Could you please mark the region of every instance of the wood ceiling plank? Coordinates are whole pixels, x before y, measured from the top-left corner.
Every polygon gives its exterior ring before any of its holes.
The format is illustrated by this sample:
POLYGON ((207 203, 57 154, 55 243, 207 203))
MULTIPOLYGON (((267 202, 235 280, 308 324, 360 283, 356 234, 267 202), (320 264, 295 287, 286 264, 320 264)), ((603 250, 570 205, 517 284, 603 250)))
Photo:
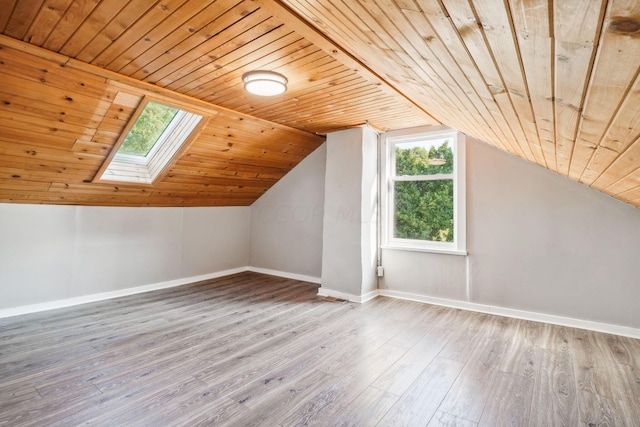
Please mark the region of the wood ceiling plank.
POLYGON ((273 179, 278 180, 286 174, 289 169, 283 168, 271 167, 263 165, 258 165, 244 164, 234 161, 228 161, 225 159, 214 159, 212 158, 207 161, 193 161, 184 157, 179 159, 176 163, 169 171, 167 175, 169 180, 173 175, 211 177, 215 177, 247 179, 273 179))
POLYGON ((634 88, 627 98, 594 156, 591 160, 588 167, 593 175, 599 175, 592 183, 593 188, 603 189, 631 172, 640 160, 640 147, 637 142, 640 137, 640 94, 640 78, 637 78, 634 88), (598 160, 598 151, 607 150, 607 158, 600 162, 598 160))
MULTIPOLYGON (((113 61, 120 57, 127 52, 131 51, 134 45, 138 43, 145 44, 151 43, 151 39, 147 39, 147 34, 170 18, 177 19, 177 16, 182 7, 188 0, 166 0, 155 4, 151 9, 132 25, 127 28, 114 40, 96 57, 90 62, 94 65, 105 68, 113 61)), ((205 6, 204 2, 197 2, 201 4, 200 8, 205 6)))
POLYGON ((28 30, 23 38, 24 41, 40 46, 46 41, 52 30, 56 27, 73 0, 45 0, 45 1, 32 22, 28 30))
POLYGON ((510 12, 505 3, 497 3, 492 0, 473 0, 473 7, 479 19, 479 23, 486 38, 486 42, 509 95, 524 133, 528 147, 523 150, 528 159, 546 167, 546 165, 538 135, 523 67, 521 62, 519 49, 511 22, 510 12))
POLYGON ((111 21, 94 36, 92 40, 77 53, 73 55, 76 59, 90 63, 94 61, 96 57, 102 53, 105 49, 122 35, 124 31, 137 22, 137 20, 143 16, 155 6, 153 1, 145 2, 134 1, 126 3, 118 13, 111 21))
MULTIPOLYGON (((62 90, 40 82, 30 82, 26 80, 8 75, 3 75, 3 86, 0 92, 6 95, 20 97, 37 102, 45 97, 48 102, 61 108, 65 111, 72 108, 74 111, 85 112, 89 111, 99 115, 104 113, 106 109, 102 99, 83 95, 76 92, 62 90)), ((109 95, 107 93, 104 97, 108 99, 109 95)))
MULTIPOLYGON (((222 42, 218 42, 206 51, 198 49, 198 56, 188 63, 160 78, 153 76, 154 84, 172 89, 179 88, 195 79, 200 75, 223 67, 227 67, 233 56, 244 56, 239 51, 243 49, 252 51, 258 47, 258 43, 263 43, 266 37, 276 30, 280 25, 269 19, 268 18, 256 25, 251 23, 251 27, 233 37, 222 42)), ((234 30, 239 30, 237 26, 234 30)))
POLYGON ((100 122, 100 117, 87 117, 86 112, 82 112, 59 108, 58 106, 44 102, 35 103, 28 99, 21 97, 5 94, 0 90, 0 111, 7 117, 15 117, 18 115, 30 116, 49 120, 51 124, 62 123, 66 123, 87 128, 96 128, 100 122))
POLYGON ((0 194, 6 190, 15 191, 23 191, 32 192, 30 191, 44 192, 48 191, 51 185, 51 183, 47 181, 43 181, 30 179, 8 179, 0 178, 0 194))
POLYGON ((230 69, 239 68, 239 65, 233 66, 233 62, 239 62, 248 55, 268 48, 266 47, 276 42, 284 46, 300 41, 301 37, 282 26, 252 41, 252 43, 241 47, 221 57, 215 57, 215 61, 204 64, 199 68, 167 85, 168 89, 176 90, 182 93, 189 93, 197 90, 211 81, 225 74, 230 69))
POLYGON ((425 17, 455 61, 468 79, 490 113, 493 120, 486 119, 488 123, 495 123, 493 130, 502 138, 498 141, 490 141, 495 145, 516 155, 520 150, 512 131, 479 69, 472 58, 455 26, 449 17, 438 4, 425 0, 417 0, 425 17))
MULTIPOLYGON (((267 0, 254 0, 270 10, 273 14, 306 38, 342 63, 357 72, 372 84, 379 85, 381 90, 385 93, 393 97, 401 96, 400 100, 401 104, 409 108, 409 110, 416 108, 416 114, 423 115, 429 117, 430 123, 424 124, 436 124, 441 123, 421 107, 411 100, 405 95, 397 91, 390 83, 383 80, 380 75, 376 74, 367 66, 366 58, 361 62, 357 61, 353 56, 337 46, 334 42, 330 41, 319 26, 322 23, 307 14, 306 18, 316 29, 310 27, 308 23, 304 21, 297 16, 291 14, 291 11, 286 7, 293 7, 295 2, 291 0, 279 2, 275 2, 267 0), (280 4, 285 2, 287 6, 280 4), (385 82, 380 85, 381 81, 385 82)), ((301 9, 294 8, 298 14, 304 18, 305 16, 301 9)), ((307 2, 302 4, 301 8, 311 4, 307 2)), ((357 50, 352 50, 352 52, 357 52, 357 50)))
MULTIPOLYGON (((149 64, 143 72, 134 74, 133 78, 140 78, 155 84, 160 80, 194 63, 202 65, 203 60, 210 60, 210 52, 226 44, 227 48, 236 47, 233 42, 229 42, 257 25, 263 24, 263 32, 267 33, 280 25, 271 20, 269 15, 260 9, 247 8, 242 4, 226 12, 209 27, 203 29, 215 34, 206 36, 205 40, 200 40, 196 37, 197 33, 174 48, 171 52, 179 52, 171 62, 159 68, 155 67, 153 63, 149 64), (155 71, 145 74, 146 69, 155 71)), ((167 58, 163 57, 163 61, 167 58)))
POLYGON ((2 8, 0 8, 0 32, 4 33, 6 26, 10 19, 13 11, 18 0, 7 0, 4 4, 2 8))
POLYGON ((596 188, 609 194, 617 194, 621 190, 615 186, 640 169, 640 136, 620 155, 613 161, 606 170, 593 185, 596 188))
POLYGON ((399 40, 402 48, 408 57, 405 62, 409 67, 414 68, 414 64, 421 68, 430 76, 436 76, 436 81, 441 81, 446 85, 441 87, 443 93, 449 92, 455 95, 454 105, 458 109, 472 108, 474 114, 470 114, 465 117, 470 119, 468 125, 477 129, 478 134, 486 140, 493 140, 497 138, 491 127, 487 125, 483 115, 479 114, 478 107, 485 111, 484 107, 473 90, 469 88, 469 82, 456 65, 452 57, 448 57, 454 64, 444 65, 444 59, 448 53, 446 49, 435 52, 433 47, 437 47, 437 43, 432 43, 434 36, 433 29, 423 20, 419 20, 415 25, 409 18, 410 14, 404 13, 390 0, 380 0, 378 8, 368 7, 369 12, 373 12, 375 18, 394 40, 399 40), (422 67, 425 62, 429 68, 422 67), (421 33, 418 28, 425 32, 421 33))
MULTIPOLYGON (((75 177, 78 176, 83 176, 88 178, 92 178, 92 173, 87 171, 87 169, 83 166, 77 167, 67 164, 57 164, 54 162, 38 162, 35 164, 32 158, 19 157, 7 155, 0 157, 0 167, 3 172, 7 171, 20 170, 22 174, 29 170, 37 175, 41 173, 44 176, 49 176, 56 177, 57 180, 62 176, 68 174, 75 177)), ((15 173, 11 172, 12 176, 15 173)))
MULTIPOLYGON (((470 101, 473 105, 476 113, 478 113, 482 119, 481 124, 485 130, 486 140, 497 141, 504 141, 506 138, 499 126, 492 125, 494 119, 483 98, 479 96, 476 88, 465 73, 456 59, 447 48, 446 44, 441 40, 436 30, 431 25, 425 14, 419 11, 407 10, 403 10, 403 13, 412 24, 414 29, 418 31, 424 43, 429 46, 433 57, 429 60, 441 62, 441 69, 446 69, 452 76, 455 81, 465 93, 470 101)), ((506 149, 503 144, 499 142, 499 148, 506 149)))
MULTIPOLYGON (((403 37, 398 40, 388 34, 386 28, 379 22, 385 20, 385 13, 379 11, 373 2, 367 3, 366 9, 361 2, 351 1, 333 2, 325 1, 334 7, 324 7, 325 18, 322 22, 330 28, 332 24, 330 16, 340 14, 345 17, 341 20, 347 24, 333 30, 337 34, 348 32, 353 35, 354 41, 365 35, 369 37, 356 44, 352 51, 363 51, 358 55, 360 60, 366 63, 367 58, 371 58, 371 66, 381 70, 388 70, 384 75, 404 92, 413 94, 413 99, 421 99, 420 95, 425 99, 438 99, 439 110, 448 112, 450 121, 458 123, 459 127, 468 129, 472 126, 468 123, 471 118, 458 113, 464 109, 458 96, 453 97, 449 96, 446 84, 437 78, 431 66, 423 61, 416 63, 410 55, 403 50, 410 47, 403 37), (374 17, 371 10, 375 8, 376 13, 374 17)), ((392 22, 388 27, 393 27, 392 22)), ((323 4, 319 2, 315 5, 323 4)))
POLYGON ((485 39, 484 32, 479 28, 478 19, 474 11, 466 0, 444 0, 443 4, 447 13, 450 17, 451 21, 457 30, 474 62, 482 74, 489 90, 492 94, 510 128, 516 142, 513 146, 514 154, 532 161, 535 161, 522 124, 519 119, 514 105, 510 94, 493 58, 493 54, 485 39))
POLYGON ((99 4, 101 0, 96 0, 76 1, 74 0, 66 11, 62 18, 52 30, 43 44, 39 46, 52 51, 58 52, 82 24, 85 20, 99 4))
MULTIPOLYGON (((635 30, 631 34, 619 31, 617 22, 627 16, 640 16, 640 4, 631 1, 619 0, 610 3, 605 19, 596 61, 587 93, 579 131, 571 160, 570 176, 591 185, 606 165, 603 158, 598 159, 599 165, 589 169, 588 165, 605 136, 607 130, 617 114, 637 78, 640 67, 640 49, 635 30)), ((604 156, 607 160, 612 161, 614 156, 604 156)))
POLYGON ((342 93, 347 91, 351 92, 349 96, 358 96, 353 93, 354 88, 361 91, 381 93, 349 70, 339 67, 327 69, 322 75, 316 75, 312 81, 304 81, 292 82, 286 94, 271 99, 271 103, 260 96, 249 94, 236 98, 225 98, 225 104, 234 110, 251 112, 266 117, 280 113, 286 114, 291 111, 298 111, 306 106, 314 107, 319 105, 319 103, 331 99, 331 103, 340 98, 342 93))
POLYGON ((18 55, 16 50, 0 46, 0 68, 4 76, 11 76, 18 79, 23 79, 29 87, 48 88, 64 90, 67 93, 76 93, 93 98, 101 98, 105 96, 107 84, 103 78, 88 76, 84 73, 79 73, 74 70, 65 68, 64 64, 52 64, 48 61, 30 61, 21 55, 18 55))
POLYGON ((275 179, 256 179, 248 178, 240 180, 234 178, 215 176, 199 176, 179 175, 171 172, 171 176, 167 176, 161 185, 164 185, 165 183, 174 185, 187 184, 213 185, 226 186, 240 186, 262 188, 260 189, 269 187, 278 181, 275 179))
POLYGON ((557 170, 555 151, 555 138, 554 95, 553 84, 554 80, 553 69, 553 40, 551 36, 550 19, 551 14, 548 0, 538 0, 534 2, 518 0, 510 4, 513 24, 517 37, 517 43, 523 67, 534 116, 537 133, 545 164, 551 170, 557 170))
POLYGON ((243 93, 242 84, 242 76, 244 72, 262 69, 277 70, 279 66, 317 51, 317 48, 304 39, 302 39, 282 47, 279 44, 273 43, 254 53, 261 55, 258 59, 251 59, 259 57, 250 57, 242 58, 226 67, 221 68, 215 80, 208 82, 189 92, 191 95, 209 102, 225 105, 223 101, 219 100, 217 94, 219 92, 211 87, 227 88, 229 83, 236 87, 236 93, 243 93))
POLYGON ((43 4, 44 0, 30 0, 26 1, 21 1, 14 4, 11 15, 4 29, 3 33, 11 37, 18 39, 22 39, 28 30, 43 4))
MULTIPOLYGON (((618 198, 626 193, 631 192, 635 192, 640 186, 640 169, 636 169, 636 170, 627 175, 604 190, 604 192, 618 198)), ((627 197, 624 201, 628 201, 627 197)))
POLYGON ((88 183, 74 184, 62 182, 53 182, 50 186, 48 192, 53 193, 71 193, 75 195, 81 195, 85 194, 90 195, 96 195, 114 193, 125 196, 147 197, 151 195, 152 191, 150 188, 140 188, 116 184, 104 184, 88 183))
MULTIPOLYGON (((0 178, 18 180, 22 179, 30 181, 42 181, 51 182, 57 180, 62 172, 55 172, 39 171, 31 169, 27 169, 16 166, 7 166, 1 165, 2 171, 0 174, 0 178)), ((83 180, 88 179, 85 171, 81 171, 75 176, 72 171, 64 170, 65 180, 70 180, 70 182, 79 183, 83 182, 83 180)))
POLYGON ((32 115, 17 114, 10 117, 0 117, 0 126, 9 129, 14 129, 18 131, 26 128, 33 133, 39 133, 48 136, 54 136, 58 138, 73 140, 81 136, 85 139, 90 139, 95 133, 95 129, 90 129, 83 125, 79 125, 63 122, 51 122, 50 119, 32 115))
POLYGON ((243 112, 260 111, 271 111, 289 107, 301 100, 306 102, 322 93, 325 88, 330 90, 324 92, 329 95, 343 90, 344 85, 356 84, 363 88, 376 89, 354 72, 341 65, 322 51, 318 51, 295 62, 295 71, 291 72, 292 63, 275 70, 286 76, 294 75, 289 81, 286 94, 277 98, 267 99, 244 91, 243 95, 226 99, 225 105, 234 110, 243 112), (340 78, 346 74, 351 77, 339 85, 333 78, 340 78), (315 68, 313 64, 318 64, 315 68))
POLYGON ((3 138, 0 140, 2 144, 0 147, 0 154, 8 156, 12 156, 31 159, 35 162, 44 161, 58 161, 69 164, 75 167, 80 167, 83 165, 90 167, 98 166, 102 164, 104 160, 103 156, 84 153, 75 153, 70 150, 57 149, 53 148, 47 148, 42 146, 26 145, 23 143, 11 141, 3 138))
POLYGON ((67 56, 74 57, 81 52, 83 48, 89 44, 94 38, 121 10, 123 5, 121 1, 117 0, 103 0, 92 9, 90 13, 82 22, 60 49, 58 51, 59 53, 67 56))
POLYGON ((225 193, 232 192, 237 194, 244 193, 261 193, 267 190, 270 186, 263 182, 258 182, 257 184, 249 185, 245 183, 229 185, 223 185, 208 183, 200 183, 196 184, 169 182, 160 182, 155 187, 159 191, 174 191, 202 193, 225 193))
POLYGON ((128 76, 137 76, 142 79, 168 63, 184 52, 176 48, 180 46, 193 46, 200 42, 204 41, 217 32, 215 21, 239 3, 245 3, 241 0, 218 0, 208 5, 187 21, 168 34, 157 43, 152 46, 125 66, 116 71, 128 76))
POLYGON ((276 149, 272 150, 259 146, 252 145, 243 138, 235 136, 227 137, 223 139, 211 138, 207 142, 205 147, 203 144, 190 146, 189 152, 197 156, 206 156, 208 152, 219 151, 226 153, 225 155, 231 156, 238 159, 245 158, 263 158, 288 162, 298 162, 304 159, 311 150, 305 150, 289 147, 284 151, 280 152, 276 149))
POLYGON ((606 4, 606 0, 585 2, 578 0, 567 0, 560 2, 554 2, 553 16, 554 34, 556 39, 554 64, 555 76, 556 159, 559 173, 568 176, 577 133, 585 98, 584 97, 596 52, 597 42, 600 31, 600 23, 606 4))

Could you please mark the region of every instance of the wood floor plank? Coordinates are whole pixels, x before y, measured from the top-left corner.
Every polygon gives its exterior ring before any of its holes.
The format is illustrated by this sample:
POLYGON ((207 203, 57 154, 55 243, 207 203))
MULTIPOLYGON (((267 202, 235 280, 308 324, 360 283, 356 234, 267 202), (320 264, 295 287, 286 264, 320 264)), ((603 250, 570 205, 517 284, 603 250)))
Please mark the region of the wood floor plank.
POLYGON ((372 386, 400 396, 404 393, 419 376, 422 372, 440 352, 451 336, 453 332, 439 328, 433 328, 417 343, 408 351, 404 354, 402 358, 380 377, 372 386))
POLYGON ((578 424, 578 403, 577 388, 571 355, 567 352, 541 349, 541 360, 534 386, 530 418, 530 426, 572 426, 578 424))
POLYGON ((424 426, 436 412, 447 393, 461 371, 464 365, 460 362, 444 358, 437 358, 425 369, 379 423, 379 426, 405 426, 413 423, 418 424, 419 419, 424 426))
POLYGON ((498 372, 490 395, 485 406, 478 425, 483 427, 487 427, 503 425, 528 425, 530 417, 532 397, 534 382, 532 378, 503 372, 498 372))
POLYGON ((363 304, 327 300, 317 296, 317 285, 248 272, 188 285, 51 311, 0 319, 0 426, 139 425, 221 425, 225 426, 356 425, 448 426, 509 425, 556 426, 593 425, 638 426, 640 418, 640 340, 382 297, 363 304))
POLYGON ((452 415, 442 411, 437 411, 436 413, 427 425, 427 427, 473 427, 477 426, 477 423, 452 415))
POLYGON ((498 365, 505 346, 504 342, 498 339, 492 339, 481 342, 476 348, 439 408, 449 414, 473 421, 479 422, 485 405, 490 396, 491 391, 494 386, 498 365))
POLYGON ((355 399, 347 405, 341 409, 341 414, 334 425, 338 427, 345 427, 376 426, 381 419, 385 414, 395 403, 398 399, 398 396, 392 394, 372 387, 369 387, 355 399))

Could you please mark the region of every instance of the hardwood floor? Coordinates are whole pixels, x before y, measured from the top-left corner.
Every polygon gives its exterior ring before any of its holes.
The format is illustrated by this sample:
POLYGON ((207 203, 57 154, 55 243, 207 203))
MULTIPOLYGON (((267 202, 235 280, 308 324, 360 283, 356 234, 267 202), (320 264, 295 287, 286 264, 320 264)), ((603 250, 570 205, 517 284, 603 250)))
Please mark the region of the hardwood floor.
POLYGON ((0 426, 68 426, 73 425, 146 426, 183 425, 278 426, 307 425, 336 426, 578 426, 640 426, 640 340, 381 297, 362 305, 320 299, 316 285, 252 273, 244 273, 196 284, 69 308, 0 320, 0 426))

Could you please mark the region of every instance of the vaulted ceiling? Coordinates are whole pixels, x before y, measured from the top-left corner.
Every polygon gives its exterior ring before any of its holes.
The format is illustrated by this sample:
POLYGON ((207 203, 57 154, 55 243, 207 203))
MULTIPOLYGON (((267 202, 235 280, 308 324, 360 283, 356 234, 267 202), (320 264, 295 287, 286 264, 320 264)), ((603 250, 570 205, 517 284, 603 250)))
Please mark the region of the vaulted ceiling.
POLYGON ((249 205, 321 143, 326 132, 369 123, 382 130, 441 123, 632 204, 640 207, 640 2, 628 0, 160 0, 6 0, 0 10, 0 202, 149 206, 249 205), (207 122, 197 137, 175 157, 164 175, 152 185, 94 183, 95 176, 145 96, 190 106, 203 112, 207 122), (289 88, 285 94, 269 99, 245 93, 241 79, 245 71, 270 69, 288 76, 289 88))

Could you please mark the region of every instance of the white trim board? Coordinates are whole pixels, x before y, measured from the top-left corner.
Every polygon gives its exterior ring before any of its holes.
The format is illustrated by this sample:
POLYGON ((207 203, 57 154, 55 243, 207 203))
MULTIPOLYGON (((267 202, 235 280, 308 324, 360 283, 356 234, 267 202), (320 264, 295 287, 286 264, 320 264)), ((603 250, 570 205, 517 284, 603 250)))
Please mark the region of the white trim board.
POLYGON ((207 274, 195 276, 136 287, 101 293, 51 301, 47 302, 26 305, 13 308, 0 309, 0 318, 9 317, 68 307, 131 295, 195 283, 200 281, 218 278, 247 271, 248 267, 240 267, 207 274))
POLYGON ((514 309, 469 302, 446 299, 384 289, 378 289, 379 295, 395 298, 472 311, 538 322, 589 330, 640 339, 640 329, 629 327, 560 316, 514 309))
POLYGON ((337 291, 326 288, 320 287, 318 291, 318 296, 325 297, 331 297, 358 303, 363 303, 375 298, 379 295, 379 291, 377 290, 372 291, 363 295, 358 295, 337 291))
POLYGON ((322 280, 318 277, 287 272, 276 270, 267 269, 258 267, 248 266, 246 270, 257 273, 275 276, 296 280, 297 280, 318 284, 320 284, 322 280))

